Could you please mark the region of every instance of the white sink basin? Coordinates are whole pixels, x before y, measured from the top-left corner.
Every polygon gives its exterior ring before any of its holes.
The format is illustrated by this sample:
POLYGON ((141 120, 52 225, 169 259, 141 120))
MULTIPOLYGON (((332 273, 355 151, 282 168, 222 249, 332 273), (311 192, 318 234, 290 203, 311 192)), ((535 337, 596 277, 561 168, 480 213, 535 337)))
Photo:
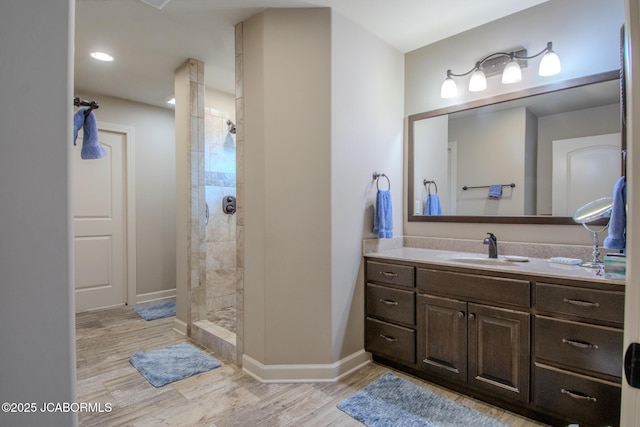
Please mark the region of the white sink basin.
POLYGON ((500 266, 513 266, 513 263, 504 259, 498 258, 469 257, 454 257, 449 259, 449 261, 460 263, 471 264, 483 265, 500 266))

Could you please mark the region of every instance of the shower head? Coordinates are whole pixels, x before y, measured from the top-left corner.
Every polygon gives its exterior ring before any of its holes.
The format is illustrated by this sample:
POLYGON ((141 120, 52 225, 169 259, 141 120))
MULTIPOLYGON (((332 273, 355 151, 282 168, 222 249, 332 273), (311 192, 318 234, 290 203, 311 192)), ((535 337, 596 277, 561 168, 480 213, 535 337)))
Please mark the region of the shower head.
POLYGON ((228 130, 229 133, 234 134, 236 133, 236 126, 231 120, 227 120, 228 130))

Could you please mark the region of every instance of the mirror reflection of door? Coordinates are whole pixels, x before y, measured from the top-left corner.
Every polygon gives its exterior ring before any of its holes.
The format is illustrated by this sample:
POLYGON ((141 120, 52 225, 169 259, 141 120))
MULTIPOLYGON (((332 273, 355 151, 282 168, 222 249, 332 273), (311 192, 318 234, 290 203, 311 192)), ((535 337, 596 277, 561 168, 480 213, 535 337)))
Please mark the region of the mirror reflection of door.
POLYGON ((580 207, 593 200, 611 195, 616 181, 620 176, 620 133, 609 134, 553 141, 553 156, 552 215, 557 216, 572 216, 580 207))

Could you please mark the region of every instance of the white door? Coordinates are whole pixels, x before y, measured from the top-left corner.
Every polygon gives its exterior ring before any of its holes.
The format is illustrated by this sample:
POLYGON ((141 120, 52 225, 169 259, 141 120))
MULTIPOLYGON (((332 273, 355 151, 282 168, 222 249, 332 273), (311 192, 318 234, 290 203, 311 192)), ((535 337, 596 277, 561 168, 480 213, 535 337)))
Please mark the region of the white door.
POLYGON ((118 132, 99 130, 99 139, 107 154, 103 159, 81 160, 80 155, 82 143, 81 131, 73 153, 72 186, 74 194, 74 239, 75 261, 75 302, 76 312, 124 304, 127 302, 126 267, 127 254, 126 247, 126 208, 125 203, 126 179, 125 172, 126 150, 126 134, 118 132))
POLYGON ((553 141, 552 216, 573 216, 578 208, 591 201, 599 198, 612 196, 615 183, 621 175, 621 137, 620 133, 602 135, 553 141))

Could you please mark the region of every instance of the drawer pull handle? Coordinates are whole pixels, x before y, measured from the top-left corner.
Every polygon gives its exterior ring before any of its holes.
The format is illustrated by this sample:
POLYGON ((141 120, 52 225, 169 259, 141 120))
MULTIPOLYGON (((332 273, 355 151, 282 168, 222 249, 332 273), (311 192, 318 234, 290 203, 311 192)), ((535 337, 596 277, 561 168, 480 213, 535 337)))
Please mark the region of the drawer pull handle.
POLYGON ((379 299, 379 302, 389 306, 397 306, 398 304, 398 302, 396 301, 381 299, 379 299))
POLYGON ((565 394, 572 398, 577 400, 581 400, 595 403, 597 402, 597 398, 589 396, 581 393, 570 391, 565 389, 561 389, 561 393, 565 394))
POLYGON ((592 302, 579 300, 571 299, 564 298, 563 301, 566 303, 582 307, 593 307, 597 308, 600 307, 600 304, 596 302, 592 302))
POLYGON ((380 338, 384 339, 385 341, 392 342, 396 342, 399 340, 396 338, 387 336, 383 334, 380 334, 380 338))
POLYGON ((592 349, 596 350, 599 348, 598 345, 585 342, 578 341, 565 339, 563 337, 562 342, 571 346, 582 349, 592 349))
POLYGON ((390 278, 397 278, 398 276, 398 274, 393 272, 386 272, 380 271, 380 273, 379 274, 385 277, 390 278))

